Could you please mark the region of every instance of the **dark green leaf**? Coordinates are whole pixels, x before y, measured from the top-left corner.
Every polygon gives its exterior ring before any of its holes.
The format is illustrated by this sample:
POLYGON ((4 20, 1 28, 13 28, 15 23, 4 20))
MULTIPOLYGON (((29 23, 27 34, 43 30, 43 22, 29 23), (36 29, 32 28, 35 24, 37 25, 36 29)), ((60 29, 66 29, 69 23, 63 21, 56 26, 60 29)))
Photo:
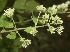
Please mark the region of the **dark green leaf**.
POLYGON ((0 0, 0 12, 3 10, 8 0, 0 0))
POLYGON ((16 0, 14 6, 12 6, 16 9, 24 9, 25 7, 24 8, 26 1, 27 0, 16 0))
POLYGON ((16 9, 22 10, 26 9, 27 10, 32 11, 36 10, 36 6, 40 5, 34 0, 28 0, 30 1, 26 0, 16 0, 14 6, 12 6, 16 9))
POLYGON ((36 6, 38 6, 40 4, 38 3, 34 0, 31 0, 27 2, 25 7, 26 7, 27 10, 34 11, 36 10, 36 6))

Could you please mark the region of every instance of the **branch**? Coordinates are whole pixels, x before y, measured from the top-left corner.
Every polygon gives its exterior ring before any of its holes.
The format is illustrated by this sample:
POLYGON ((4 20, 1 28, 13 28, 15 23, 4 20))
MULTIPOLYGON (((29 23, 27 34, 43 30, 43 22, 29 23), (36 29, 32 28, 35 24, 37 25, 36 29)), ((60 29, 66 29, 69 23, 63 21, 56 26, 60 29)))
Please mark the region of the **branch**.
POLYGON ((0 32, 0 33, 4 33, 16 31, 26 29, 24 28, 17 28, 17 29, 5 31, 5 30, 0 32))
POLYGON ((70 12, 64 12, 69 14, 70 14, 70 12))
MULTIPOLYGON (((7 30, 9 31, 4 30, 3 29, 0 33, 6 33, 15 31, 27 29, 25 28, 17 28, 13 30, 7 30)), ((36 26, 36 28, 38 28, 43 27, 48 25, 44 25, 42 26, 36 26)))

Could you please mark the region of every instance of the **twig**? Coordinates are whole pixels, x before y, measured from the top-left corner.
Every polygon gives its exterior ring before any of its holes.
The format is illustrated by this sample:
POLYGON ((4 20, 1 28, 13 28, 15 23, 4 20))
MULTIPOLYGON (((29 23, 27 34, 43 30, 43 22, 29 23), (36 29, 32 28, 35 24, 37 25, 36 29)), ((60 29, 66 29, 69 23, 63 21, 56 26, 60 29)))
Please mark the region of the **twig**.
POLYGON ((64 12, 69 14, 70 14, 70 12, 64 12))
MULTIPOLYGON (((27 28, 17 28, 13 30, 9 30, 7 31, 5 30, 0 32, 1 33, 6 33, 16 31, 23 30, 27 28)), ((44 25, 42 26, 36 26, 36 28, 38 28, 43 27, 48 25, 44 25)))
POLYGON ((16 31, 26 29, 24 28, 17 28, 17 29, 5 31, 5 30, 0 32, 0 33, 4 33, 16 31))

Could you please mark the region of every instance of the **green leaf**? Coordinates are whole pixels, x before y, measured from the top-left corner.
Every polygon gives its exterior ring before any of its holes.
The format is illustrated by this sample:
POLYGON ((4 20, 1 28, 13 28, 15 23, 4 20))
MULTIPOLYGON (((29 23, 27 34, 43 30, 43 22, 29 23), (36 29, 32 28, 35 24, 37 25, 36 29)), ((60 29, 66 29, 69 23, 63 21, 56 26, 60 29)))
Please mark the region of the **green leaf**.
POLYGON ((30 33, 32 31, 33 27, 29 26, 31 27, 27 27, 24 31, 28 33, 30 33))
POLYGON ((13 28, 14 27, 12 22, 6 21, 5 19, 6 17, 5 16, 1 16, 0 21, 0 27, 11 28, 13 28))
POLYGON ((0 0, 0 12, 3 10, 6 5, 6 4, 8 0, 0 0))
POLYGON ((31 0, 27 2, 25 7, 26 7, 27 10, 34 11, 36 10, 36 6, 38 6, 40 4, 38 3, 34 0, 31 0))
POLYGON ((12 22, 8 22, 6 21, 5 25, 4 23, 5 26, 3 27, 8 28, 13 28, 14 27, 12 22))
POLYGON ((12 32, 6 36, 7 38, 11 39, 15 39, 16 37, 16 33, 14 32, 12 32))
POLYGON ((0 19, 3 20, 7 17, 3 15, 2 15, 0 19))
POLYGON ((12 22, 9 22, 4 20, 0 20, 0 27, 11 28, 13 28, 14 27, 12 22))
POLYGON ((37 32, 36 27, 30 27, 32 26, 28 27, 24 30, 24 31, 33 35, 34 37, 38 31, 37 32))
POLYGON ((16 9, 18 9, 18 12, 20 10, 24 11, 24 9, 27 10, 31 11, 31 12, 36 10, 36 6, 40 5, 34 0, 16 0, 14 6, 12 6, 16 9))
POLYGON ((20 24, 23 25, 24 25, 24 17, 18 14, 16 17, 18 18, 20 24))
POLYGON ((15 9, 24 9, 24 8, 26 2, 26 0, 16 0, 13 6, 15 9))
POLYGON ((34 17, 32 19, 35 24, 36 26, 38 22, 38 19, 34 17))

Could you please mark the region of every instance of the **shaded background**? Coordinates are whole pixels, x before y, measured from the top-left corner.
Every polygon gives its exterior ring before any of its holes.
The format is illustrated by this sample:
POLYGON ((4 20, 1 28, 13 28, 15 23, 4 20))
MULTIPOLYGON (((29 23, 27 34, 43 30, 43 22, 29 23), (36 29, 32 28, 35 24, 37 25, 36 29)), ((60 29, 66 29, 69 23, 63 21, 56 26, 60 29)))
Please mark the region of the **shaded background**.
MULTIPOLYGON (((21 36, 32 40, 32 44, 27 47, 26 49, 21 47, 20 44, 18 35, 17 38, 14 40, 12 40, 5 38, 5 34, 2 35, 2 38, 4 39, 0 40, 0 52, 70 52, 70 18, 67 17, 68 14, 64 13, 66 14, 59 14, 59 15, 62 19, 64 21, 63 26, 64 26, 64 30, 62 31, 64 31, 60 37, 60 35, 56 33, 57 34, 49 34, 51 33, 46 31, 46 27, 37 29, 39 30, 39 34, 38 32, 37 34, 34 38, 32 35, 28 34, 27 33, 23 31, 19 31, 19 32, 21 35, 21 36)), ((44 5, 47 9, 49 6, 56 5, 66 2, 68 0, 0 0, 0 16, 5 12, 2 10, 9 8, 10 7, 14 8, 13 7, 16 9, 14 17, 15 21, 15 22, 19 22, 21 23, 16 23, 17 27, 24 27, 32 25, 34 23, 32 21, 24 22, 25 20, 29 20, 31 15, 31 12, 36 10, 35 7, 36 6, 40 4, 40 5, 44 5)))

